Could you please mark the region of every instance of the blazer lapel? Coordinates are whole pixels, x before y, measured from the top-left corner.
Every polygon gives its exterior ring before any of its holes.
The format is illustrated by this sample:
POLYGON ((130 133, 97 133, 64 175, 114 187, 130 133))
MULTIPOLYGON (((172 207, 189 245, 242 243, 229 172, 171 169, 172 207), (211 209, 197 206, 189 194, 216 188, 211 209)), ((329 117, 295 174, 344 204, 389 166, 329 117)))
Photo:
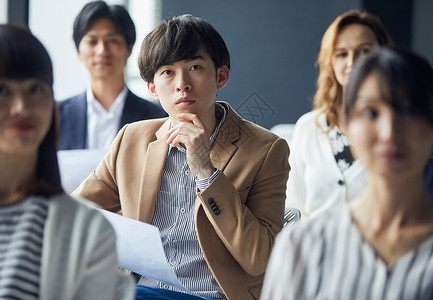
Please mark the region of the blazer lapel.
MULTIPOLYGON (((240 138, 240 118, 231 108, 228 104, 224 102, 219 102, 226 107, 227 111, 226 118, 219 131, 216 138, 211 150, 210 154, 211 160, 214 166, 223 172, 226 166, 239 147, 233 144, 240 138)), ((195 203, 195 210, 196 218, 198 221, 198 214, 201 206, 201 202, 198 196, 195 203)))
POLYGON ((155 134, 157 139, 149 144, 144 161, 142 174, 141 177, 141 188, 139 195, 138 220, 149 223, 151 223, 153 217, 157 195, 168 150, 167 137, 167 132, 170 127, 171 121, 168 119, 155 134))
POLYGON ((227 111, 226 118, 220 129, 218 134, 212 147, 210 155, 212 162, 217 169, 223 171, 227 164, 238 148, 235 144, 232 144, 239 139, 240 135, 240 128, 239 124, 240 118, 233 111, 227 103, 221 103, 226 107, 227 111))
POLYGON ((73 105, 69 106, 67 111, 64 117, 69 118, 64 122, 70 126, 68 131, 70 143, 74 149, 81 149, 86 148, 87 132, 87 105, 86 92, 82 93, 84 94, 79 95, 77 101, 75 101, 73 105))

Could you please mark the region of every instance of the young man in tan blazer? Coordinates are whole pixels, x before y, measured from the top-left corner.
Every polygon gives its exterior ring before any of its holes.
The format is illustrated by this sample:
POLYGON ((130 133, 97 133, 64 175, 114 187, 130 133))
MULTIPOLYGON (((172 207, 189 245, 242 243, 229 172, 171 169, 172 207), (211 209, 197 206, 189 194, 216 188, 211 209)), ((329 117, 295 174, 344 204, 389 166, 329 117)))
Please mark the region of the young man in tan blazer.
MULTIPOLYGON (((290 168, 288 164, 289 147, 285 141, 269 131, 238 116, 228 103, 216 101, 217 91, 225 86, 229 78, 230 57, 223 39, 211 25, 202 19, 187 14, 162 21, 143 41, 139 58, 140 72, 154 98, 159 101, 169 117, 165 119, 142 121, 127 125, 119 132, 109 152, 96 169, 79 187, 74 193, 100 204, 103 208, 114 211, 121 210, 124 216, 153 224, 159 228, 166 256, 182 284, 194 295, 206 299, 258 299, 266 266, 277 233, 282 229, 286 186, 290 168)), ((140 278, 137 294, 146 295, 146 287, 168 289, 164 296, 178 299, 176 289, 148 278, 140 278)))

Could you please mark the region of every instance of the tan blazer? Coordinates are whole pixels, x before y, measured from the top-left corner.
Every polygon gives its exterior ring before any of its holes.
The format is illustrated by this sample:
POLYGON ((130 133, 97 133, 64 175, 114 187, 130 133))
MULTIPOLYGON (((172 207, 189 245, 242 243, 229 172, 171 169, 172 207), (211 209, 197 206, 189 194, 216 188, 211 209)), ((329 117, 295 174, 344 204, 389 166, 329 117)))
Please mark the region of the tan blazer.
MULTIPOLYGON (((290 167, 288 163, 289 148, 285 140, 263 128, 239 117, 227 103, 221 102, 227 109, 227 116, 219 131, 211 151, 211 158, 215 167, 222 171, 207 189, 197 193, 195 212, 196 229, 200 245, 207 263, 218 283, 229 299, 259 299, 264 273, 276 234, 282 229, 286 187, 290 167), (211 206, 210 202, 217 204, 218 215, 211 206)), ((119 133, 113 143, 110 151, 103 159, 96 169, 77 189, 74 193, 97 203, 106 209, 115 211, 121 209, 124 216, 151 224, 168 147, 167 142, 167 132, 171 125, 170 119, 146 120, 126 125, 119 133)))

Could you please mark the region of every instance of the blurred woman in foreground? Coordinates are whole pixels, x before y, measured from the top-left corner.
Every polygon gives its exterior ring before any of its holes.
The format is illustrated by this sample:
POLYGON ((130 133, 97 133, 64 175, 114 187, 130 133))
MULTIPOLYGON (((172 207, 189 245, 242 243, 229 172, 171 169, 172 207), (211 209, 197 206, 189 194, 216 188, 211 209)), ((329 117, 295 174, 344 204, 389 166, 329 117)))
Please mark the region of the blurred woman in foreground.
POLYGON ((56 152, 56 113, 52 87, 53 81, 52 63, 46 50, 27 28, 10 25, 0 25, 0 299, 112 299, 116 298, 117 274, 117 265, 115 235, 113 230, 101 214, 80 200, 74 199, 62 191, 56 152))
POLYGON ((278 237, 267 270, 261 299, 433 299, 433 205, 424 182, 424 170, 433 152, 433 71, 427 61, 415 55, 398 50, 382 49, 359 61, 352 72, 345 94, 343 128, 349 139, 353 153, 366 167, 368 174, 366 186, 360 196, 349 203, 342 202, 331 210, 324 211, 321 215, 283 231, 278 237))

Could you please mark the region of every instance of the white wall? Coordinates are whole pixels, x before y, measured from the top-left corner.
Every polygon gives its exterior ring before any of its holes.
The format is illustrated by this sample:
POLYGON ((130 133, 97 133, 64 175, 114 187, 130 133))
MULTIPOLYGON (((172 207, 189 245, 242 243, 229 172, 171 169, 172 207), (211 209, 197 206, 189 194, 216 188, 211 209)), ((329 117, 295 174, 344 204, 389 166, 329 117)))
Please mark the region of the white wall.
POLYGON ((83 64, 78 60, 74 43, 72 37, 74 19, 84 4, 88 2, 87 0, 61 1, 51 0, 40 0, 36 1, 30 1, 29 14, 29 26, 34 34, 38 37, 47 49, 53 62, 54 68, 54 91, 56 99, 62 99, 78 93, 84 91, 88 78, 87 72, 83 64))
POLYGON ((138 68, 137 60, 142 41, 147 34, 161 21, 161 0, 129 0, 129 12, 135 24, 137 35, 136 42, 131 55, 128 61, 127 68, 127 79, 128 87, 138 95, 149 100, 153 100, 152 96, 148 92, 146 84, 140 76, 138 68))
MULTIPOLYGON (((29 16, 29 26, 34 34, 40 39, 47 49, 52 59, 54 67, 54 92, 57 100, 61 100, 84 91, 89 81, 88 72, 83 63, 78 60, 75 46, 72 38, 73 28, 73 23, 76 16, 88 0, 61 1, 55 0, 38 0, 36 1, 30 1, 29 16)), ((145 84, 139 76, 137 64, 137 54, 144 36, 153 26, 155 22, 153 17, 146 16, 150 13, 158 12, 158 5, 159 1, 151 0, 123 0, 125 1, 105 0, 109 4, 119 4, 124 5, 129 2, 130 13, 136 27, 137 35, 136 43, 126 69, 127 73, 126 79, 129 87, 137 94, 150 99, 145 84)))
POLYGON ((6 23, 7 21, 8 4, 8 0, 0 0, 0 24, 6 23))

